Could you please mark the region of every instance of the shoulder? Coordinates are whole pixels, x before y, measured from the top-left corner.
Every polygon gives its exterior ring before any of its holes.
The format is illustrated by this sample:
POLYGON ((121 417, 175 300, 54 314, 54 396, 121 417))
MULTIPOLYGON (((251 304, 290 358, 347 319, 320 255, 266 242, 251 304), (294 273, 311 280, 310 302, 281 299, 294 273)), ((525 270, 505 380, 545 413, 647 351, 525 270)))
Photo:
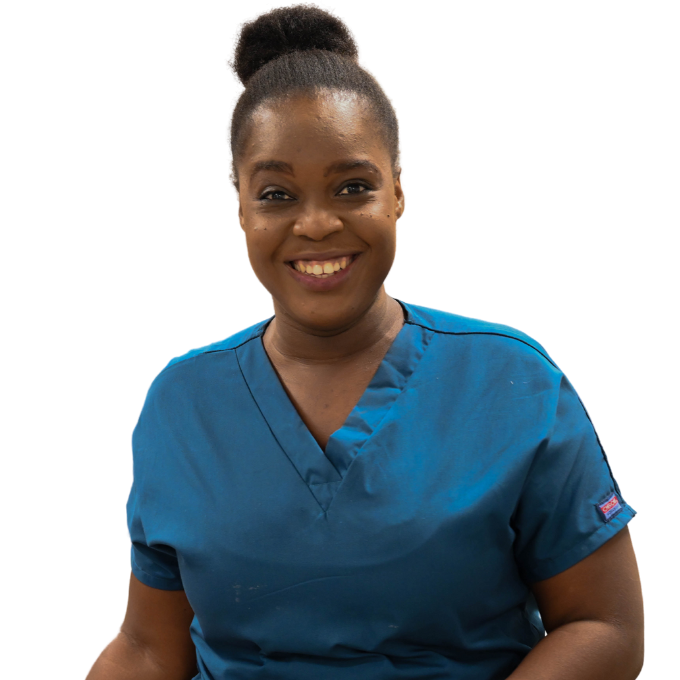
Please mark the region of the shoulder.
POLYGON ((172 359, 157 376, 150 387, 149 394, 166 391, 180 385, 184 388, 193 383, 198 389, 205 385, 205 381, 215 377, 215 370, 218 365, 221 369, 221 378, 228 378, 230 370, 238 371, 234 351, 243 345, 261 336, 270 319, 258 323, 234 334, 227 338, 202 347, 196 348, 172 359))
POLYGON ((164 371, 172 367, 195 357, 233 350, 263 334, 266 324, 270 321, 269 319, 257 323, 223 340, 218 341, 203 347, 193 349, 184 354, 172 359, 165 368, 164 371))
POLYGON ((518 329, 505 325, 402 302, 405 309, 407 322, 433 331, 440 339, 449 344, 459 346, 464 345, 472 351, 493 353, 496 358, 512 356, 529 360, 533 358, 555 370, 559 370, 545 348, 535 339, 518 329))

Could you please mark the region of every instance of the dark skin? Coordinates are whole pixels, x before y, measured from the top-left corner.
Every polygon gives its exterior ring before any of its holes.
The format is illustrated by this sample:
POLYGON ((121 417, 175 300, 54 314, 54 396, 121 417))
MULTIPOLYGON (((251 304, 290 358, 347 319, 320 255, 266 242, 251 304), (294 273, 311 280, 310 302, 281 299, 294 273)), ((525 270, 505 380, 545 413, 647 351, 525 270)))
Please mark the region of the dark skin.
POLYGON ((265 332, 264 345, 274 364, 293 366, 300 372, 312 371, 316 377, 358 365, 373 365, 387 350, 403 324, 403 312, 398 302, 388 295, 384 284, 394 264, 397 250, 397 223, 406 208, 402 169, 396 181, 392 177, 390 156, 375 134, 376 122, 365 110, 361 100, 347 94, 331 93, 318 98, 296 97, 282 106, 266 105, 255 111, 238 168, 240 187, 231 184, 238 203, 237 217, 244 238, 248 260, 256 278, 270 295, 275 316, 265 332), (338 250, 363 251, 350 280, 337 289, 323 292, 306 290, 287 273, 285 261, 304 251, 338 250), (329 163, 352 158, 370 159, 379 169, 380 175, 358 168, 323 177, 329 163), (255 161, 278 160, 291 164, 296 176, 268 169, 249 179, 255 161), (264 201, 259 199, 268 191, 284 192, 268 195, 264 201))

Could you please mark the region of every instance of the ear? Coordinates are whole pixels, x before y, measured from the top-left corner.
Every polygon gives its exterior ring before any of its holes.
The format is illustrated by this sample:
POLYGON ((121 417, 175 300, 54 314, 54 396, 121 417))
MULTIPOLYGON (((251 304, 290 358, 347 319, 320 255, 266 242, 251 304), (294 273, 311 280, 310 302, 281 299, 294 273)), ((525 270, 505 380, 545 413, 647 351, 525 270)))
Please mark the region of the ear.
POLYGON ((239 199, 239 192, 232 187, 232 191, 234 192, 234 198, 236 198, 236 202, 238 207, 236 209, 236 217, 238 224, 242 232, 245 222, 243 218, 243 210, 241 210, 241 202, 239 199))
POLYGON ((242 207, 241 194, 241 187, 238 175, 236 168, 235 163, 232 163, 232 171, 230 177, 232 184, 237 194, 239 206, 238 215, 240 225, 242 230, 245 232, 246 229, 245 224, 245 220, 242 207))
POLYGON ((243 225, 244 221, 243 217, 243 213, 241 210, 241 204, 239 203, 237 208, 236 209, 236 218, 238 221, 238 225, 240 228, 242 232, 243 230, 243 225))
POLYGON ((403 214, 405 205, 404 204, 404 195, 403 190, 401 185, 400 176, 401 171, 400 170, 394 181, 394 192, 396 200, 396 218, 399 219, 403 214))

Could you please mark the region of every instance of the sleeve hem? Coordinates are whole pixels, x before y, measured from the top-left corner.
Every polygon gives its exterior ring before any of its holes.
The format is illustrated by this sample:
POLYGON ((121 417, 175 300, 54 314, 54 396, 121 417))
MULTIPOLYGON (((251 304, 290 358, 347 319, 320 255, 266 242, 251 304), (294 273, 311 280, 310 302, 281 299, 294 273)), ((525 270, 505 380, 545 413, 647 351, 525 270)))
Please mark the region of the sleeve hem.
POLYGON ((595 551, 626 526, 637 513, 632 507, 626 504, 620 513, 598 529, 584 540, 565 553, 555 558, 551 558, 539 561, 530 567, 521 569, 524 580, 530 583, 544 580, 564 571, 577 563, 595 551))
POLYGON ((137 579, 145 585, 157 589, 169 591, 180 591, 184 589, 181 579, 175 578, 169 579, 151 575, 145 572, 133 562, 132 565, 132 572, 137 579))

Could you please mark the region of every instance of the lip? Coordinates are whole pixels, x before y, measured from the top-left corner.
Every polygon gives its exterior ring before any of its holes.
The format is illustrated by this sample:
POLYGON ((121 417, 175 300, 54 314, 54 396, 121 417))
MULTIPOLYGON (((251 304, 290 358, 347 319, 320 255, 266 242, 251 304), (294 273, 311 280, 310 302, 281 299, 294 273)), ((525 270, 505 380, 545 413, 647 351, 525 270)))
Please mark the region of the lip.
MULTIPOLYGON (((316 292, 325 292, 336 288, 348 279, 352 275, 356 262, 360 259, 361 253, 355 253, 352 262, 344 269, 327 278, 316 278, 299 272, 287 263, 285 265, 286 269, 295 280, 306 288, 316 292)), ((336 257, 334 254, 327 258, 325 253, 314 254, 314 258, 299 256, 294 259, 332 259, 336 257)), ((341 256, 347 257, 350 254, 346 253, 341 256)))

